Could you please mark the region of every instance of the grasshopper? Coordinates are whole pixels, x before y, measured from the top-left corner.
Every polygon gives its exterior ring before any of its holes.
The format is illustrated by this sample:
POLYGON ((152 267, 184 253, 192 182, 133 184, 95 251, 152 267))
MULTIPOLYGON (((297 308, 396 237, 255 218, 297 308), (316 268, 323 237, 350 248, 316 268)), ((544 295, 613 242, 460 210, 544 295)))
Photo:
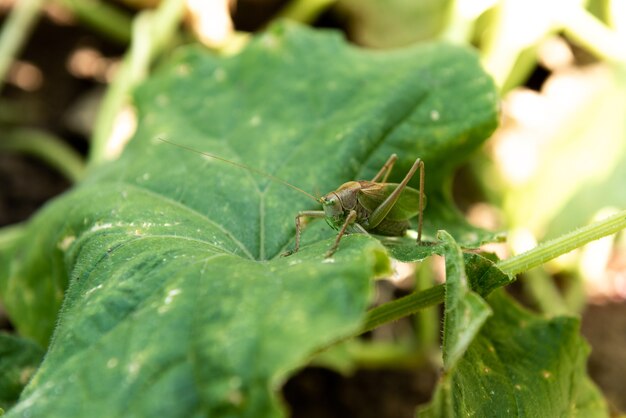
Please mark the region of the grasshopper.
POLYGON ((422 243, 423 210, 425 202, 424 187, 425 178, 423 161, 417 158, 412 166, 400 183, 386 183, 397 158, 393 153, 371 181, 363 180, 345 182, 337 189, 318 198, 284 180, 267 173, 227 159, 183 145, 159 138, 162 141, 199 154, 248 170, 285 185, 305 195, 322 205, 323 210, 307 210, 298 212, 295 218, 296 233, 294 249, 282 255, 287 256, 299 251, 302 228, 301 218, 324 218, 329 225, 338 232, 335 241, 325 254, 326 258, 331 257, 336 251, 343 236, 348 233, 376 234, 390 236, 403 236, 410 226, 409 220, 418 215, 417 245, 422 243), (419 191, 407 185, 419 168, 419 191))

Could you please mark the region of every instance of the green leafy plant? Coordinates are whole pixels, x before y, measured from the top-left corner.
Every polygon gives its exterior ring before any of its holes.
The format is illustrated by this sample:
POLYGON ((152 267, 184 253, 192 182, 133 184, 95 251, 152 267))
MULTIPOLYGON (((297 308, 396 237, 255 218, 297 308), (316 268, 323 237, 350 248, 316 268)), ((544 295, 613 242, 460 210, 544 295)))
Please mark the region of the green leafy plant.
POLYGON ((443 352, 444 374, 433 401, 425 410, 426 416, 457 416, 489 410, 512 411, 521 416, 563 415, 576 410, 583 416, 606 416, 606 405, 585 374, 586 347, 578 335, 578 320, 568 318, 542 319, 524 310, 497 289, 511 282, 512 276, 593 239, 624 228, 625 214, 514 259, 494 263, 478 255, 461 252, 498 237, 468 225, 452 203, 449 183, 453 171, 497 127, 497 93, 472 51, 442 43, 430 43, 388 52, 374 52, 351 47, 339 35, 285 23, 272 26, 233 57, 218 56, 196 47, 183 48, 137 91, 138 130, 118 160, 94 167, 75 189, 45 207, 0 257, 0 293, 19 333, 48 348, 45 359, 7 416, 56 417, 79 416, 272 417, 285 415, 276 393, 290 374, 307 364, 313 354, 379 324, 443 301, 445 305, 443 352), (416 248, 414 241, 348 235, 330 260, 323 257, 335 234, 322 222, 312 222, 304 232, 302 251, 286 258, 279 255, 292 246, 296 210, 313 209, 309 200, 272 181, 171 146, 158 140, 164 137, 262 170, 312 192, 325 192, 348 180, 371 177, 393 151, 399 155, 397 177, 419 156, 427 163, 426 238, 435 245, 416 248), (410 261, 441 253, 445 258, 447 283, 368 311, 374 279, 390 273, 390 256, 410 261))

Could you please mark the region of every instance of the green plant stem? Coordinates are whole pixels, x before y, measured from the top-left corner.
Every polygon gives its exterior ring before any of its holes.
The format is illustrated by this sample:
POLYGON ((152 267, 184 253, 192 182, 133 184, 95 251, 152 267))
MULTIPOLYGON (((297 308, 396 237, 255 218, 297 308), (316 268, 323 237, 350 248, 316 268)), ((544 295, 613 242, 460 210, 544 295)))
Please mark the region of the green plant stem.
MULTIPOLYGON (((416 352, 421 355, 435 352, 439 345, 439 313, 437 307, 423 308, 415 314, 415 324, 416 352)), ((416 283, 415 288, 416 292, 422 291, 431 287, 435 282, 433 275, 433 258, 428 258, 422 262, 416 275, 416 283)))
POLYGON ((320 14, 336 2, 338 0, 291 0, 276 16, 276 18, 285 18, 305 23, 310 23, 316 19, 320 14))
POLYGON ((487 10, 490 6, 489 2, 484 2, 477 8, 475 0, 457 0, 449 4, 448 11, 448 21, 444 29, 440 35, 440 38, 450 42, 462 44, 471 44, 472 36, 477 18, 487 10))
POLYGON ((380 306, 369 311, 364 325, 359 333, 363 333, 371 330, 385 323, 397 320, 409 315, 413 314, 422 309, 443 302, 445 293, 445 289, 444 285, 437 285, 423 291, 413 293, 404 297, 380 306))
POLYGON ((16 2, 13 9, 4 23, 0 37, 0 90, 1 90, 8 71, 13 60, 18 54, 29 35, 33 26, 38 18, 40 10, 44 0, 21 0, 16 2))
MULTIPOLYGON (((490 28, 486 33, 481 50, 482 61, 486 68, 493 78, 497 86, 501 88, 509 78, 511 73, 515 70, 515 64, 519 55, 523 49, 528 47, 522 40, 526 35, 529 29, 526 21, 515 16, 517 13, 510 12, 512 4, 510 1, 500 1, 494 11, 491 15, 490 28)), ((520 3, 516 3, 518 12, 523 7, 533 7, 531 6, 524 6, 520 3)))
POLYGON ((144 79, 153 60, 158 54, 173 37, 183 16, 184 2, 180 0, 163 0, 155 11, 142 11, 133 22, 133 34, 130 48, 125 56, 115 79, 111 84, 104 98, 96 120, 89 160, 89 165, 94 165, 104 162, 107 158, 107 145, 114 127, 115 119, 124 106, 128 103, 131 92, 138 83, 144 79))
POLYGON ((14 224, 0 228, 0 253, 4 252, 8 249, 25 233, 26 227, 24 224, 14 224))
POLYGON ((539 266, 559 256, 569 252, 590 242, 618 232, 626 227, 626 210, 623 210, 603 220, 578 229, 562 236, 539 245, 531 250, 502 261, 498 262, 497 265, 503 272, 513 275, 526 271, 539 266))
POLYGON ((585 307, 587 299, 583 278, 577 271, 571 275, 573 276, 566 282, 566 285, 563 291, 563 299, 569 312, 581 314, 585 307))
POLYGON ((538 306, 542 312, 551 316, 562 315, 570 312, 563 298, 557 288, 552 278, 544 269, 534 269, 526 272, 521 281, 524 291, 538 306))
POLYGON ((45 162, 58 171, 71 181, 76 182, 82 179, 85 169, 84 163, 82 157, 64 142, 60 139, 50 134, 33 129, 18 129, 5 133, 0 141, 0 150, 14 151, 31 155, 45 162))
POLYGON ((388 342, 375 341, 351 340, 358 344, 350 345, 349 353, 355 368, 395 368, 400 369, 413 368, 417 368, 425 363, 426 357, 422 355, 417 356, 412 346, 401 341, 388 342))
POLYGON ((131 37, 131 29, 132 19, 128 14, 108 3, 97 0, 83 1, 85 0, 59 0, 57 1, 72 12, 80 21, 116 41, 123 44, 129 44, 131 37))
MULTIPOLYGON (((617 213, 603 220, 576 230, 565 235, 540 245, 533 249, 524 253, 496 263, 497 267, 507 274, 514 275, 539 266, 548 261, 593 241, 618 232, 626 227, 626 210, 617 213)), ((437 285, 423 291, 412 294, 375 308, 369 311, 364 324, 359 334, 373 329, 383 324, 411 315, 424 308, 444 302, 445 285, 437 285)))

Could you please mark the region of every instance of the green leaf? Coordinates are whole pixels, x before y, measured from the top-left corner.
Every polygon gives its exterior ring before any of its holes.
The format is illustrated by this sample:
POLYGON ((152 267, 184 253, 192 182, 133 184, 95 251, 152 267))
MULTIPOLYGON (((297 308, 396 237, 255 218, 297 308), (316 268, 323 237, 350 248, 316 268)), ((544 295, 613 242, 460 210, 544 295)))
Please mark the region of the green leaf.
MULTIPOLYGON (((356 330, 367 306, 371 277, 386 272, 387 262, 381 244, 361 236, 350 237, 331 263, 322 257, 326 242, 304 250, 296 258, 277 258, 271 262, 259 263, 214 247, 211 242, 213 231, 192 232, 206 226, 206 220, 176 203, 129 188, 123 205, 111 198, 120 189, 103 187, 98 195, 102 212, 93 213, 87 198, 95 196, 84 187, 50 209, 64 211, 70 219, 88 219, 93 228, 82 233, 68 251, 68 257, 76 257, 60 321, 45 361, 17 405, 9 414, 27 412, 34 416, 149 416, 155 414, 186 417, 199 413, 212 416, 276 416, 279 407, 270 394, 285 378, 287 372, 300 365, 314 350, 356 330), (130 225, 124 220, 141 218, 147 207, 154 207, 159 216, 149 212, 152 226, 130 225), (117 212, 109 224, 98 224, 88 217, 117 212), (181 223, 175 235, 164 220, 176 218, 181 223), (80 262, 91 254, 102 258, 80 262)), ((69 230, 79 227, 78 223, 66 225, 69 230)))
POLYGON ((365 319, 373 278, 389 271, 389 260, 379 240, 365 236, 346 236, 332 259, 322 258, 337 233, 321 222, 312 222, 304 233, 302 251, 285 259, 279 255, 293 246, 294 217, 298 210, 319 209, 314 201, 264 177, 160 142, 159 136, 260 169, 312 192, 333 190, 347 180, 372 177, 393 151, 400 156, 394 176, 401 178, 418 155, 429 163, 429 189, 443 189, 455 166, 493 130, 497 119, 495 90, 471 51, 444 44, 431 44, 384 53, 351 48, 336 34, 282 24, 253 39, 241 55, 219 58, 197 47, 187 48, 139 90, 136 101, 139 112, 138 131, 118 161, 94 170, 77 189, 51 204, 31 222, 20 243, 2 255, 0 289, 7 308, 20 332, 45 344, 57 324, 45 361, 9 416, 56 417, 78 416, 273 417, 282 415, 274 393, 291 371, 303 365, 315 351, 360 330, 365 319))
POLYGON ((392 257, 400 261, 409 262, 421 261, 433 255, 443 255, 444 249, 444 244, 437 242, 423 242, 419 245, 417 245, 415 240, 404 237, 382 237, 381 240, 389 252, 392 257))
POLYGON ((579 334, 579 320, 571 317, 560 317, 545 319, 529 312, 519 306, 502 292, 494 292, 487 300, 494 313, 481 330, 453 371, 444 375, 430 404, 419 412, 418 416, 425 417, 493 416, 494 411, 513 417, 555 417, 559 416, 602 417, 608 416, 607 408, 598 391, 587 378, 584 365, 590 348, 579 334))
POLYGON ((447 372, 453 369, 486 320, 491 314, 491 310, 485 301, 480 296, 469 289, 462 252, 452 237, 446 231, 439 231, 439 237, 444 243, 444 253, 446 269, 445 302, 443 338, 443 348, 442 348, 444 367, 447 372))
POLYGON ((494 262, 483 256, 475 253, 463 253, 465 270, 469 280, 471 289, 478 294, 484 297, 488 295, 497 288, 503 287, 515 281, 514 275, 505 274, 494 262))
POLYGON ((29 340, 24 339, 4 333, 0 333, 0 410, 6 409, 16 402, 22 390, 33 374, 36 370, 43 357, 44 353, 43 349, 29 340))

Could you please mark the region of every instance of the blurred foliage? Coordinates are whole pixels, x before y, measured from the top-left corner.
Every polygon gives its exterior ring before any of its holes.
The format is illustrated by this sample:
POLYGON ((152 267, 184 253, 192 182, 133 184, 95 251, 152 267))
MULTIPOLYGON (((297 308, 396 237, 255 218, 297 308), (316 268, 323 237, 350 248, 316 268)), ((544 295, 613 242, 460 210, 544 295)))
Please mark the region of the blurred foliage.
POLYGON ((437 37, 446 26, 449 14, 454 1, 449 0, 339 0, 336 5, 338 12, 346 17, 348 35, 357 43, 368 47, 381 48, 386 48, 402 46, 419 41, 429 40, 437 37))

